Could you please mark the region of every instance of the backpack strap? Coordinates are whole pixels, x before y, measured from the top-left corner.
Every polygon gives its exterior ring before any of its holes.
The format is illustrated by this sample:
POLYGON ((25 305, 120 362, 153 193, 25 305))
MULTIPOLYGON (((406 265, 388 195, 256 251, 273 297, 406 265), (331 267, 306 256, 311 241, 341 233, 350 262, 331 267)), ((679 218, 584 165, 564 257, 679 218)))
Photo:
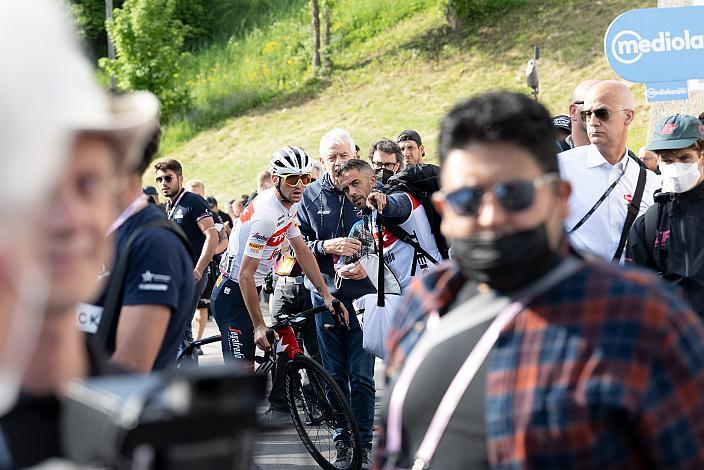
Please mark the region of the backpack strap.
POLYGON ((626 218, 622 230, 618 247, 612 258, 612 262, 619 262, 627 241, 631 226, 639 214, 641 202, 645 187, 647 177, 647 173, 645 168, 641 166, 639 169, 639 175, 636 187, 635 193, 632 198, 631 203, 628 205, 626 218))
POLYGON ((397 238, 401 241, 412 246, 416 251, 416 252, 421 254, 434 264, 439 262, 432 256, 415 240, 411 236, 407 231, 398 225, 394 224, 388 224, 384 227, 397 238))
POLYGON ((183 230, 174 223, 162 217, 148 222, 137 228, 127 240, 121 252, 116 254, 116 262, 110 275, 110 279, 107 287, 101 320, 93 341, 101 350, 111 352, 115 351, 115 340, 118 321, 123 299, 125 278, 127 267, 129 249, 138 236, 149 229, 162 228, 170 231, 176 235, 186 248, 188 253, 192 256, 188 240, 183 230))

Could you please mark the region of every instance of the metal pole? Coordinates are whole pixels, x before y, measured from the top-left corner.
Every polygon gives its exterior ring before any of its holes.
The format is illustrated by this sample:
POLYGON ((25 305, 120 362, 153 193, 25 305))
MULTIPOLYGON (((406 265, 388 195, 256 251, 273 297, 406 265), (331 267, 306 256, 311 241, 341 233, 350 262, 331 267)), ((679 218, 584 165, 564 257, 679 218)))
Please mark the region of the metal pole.
MULTIPOLYGON (((108 57, 111 61, 115 59, 115 50, 114 45, 111 40, 109 34, 106 29, 107 41, 107 45, 108 57)), ((106 0, 106 22, 113 19, 113 0, 106 0)), ((111 89, 116 90, 116 81, 114 75, 111 74, 110 80, 111 82, 111 89)))

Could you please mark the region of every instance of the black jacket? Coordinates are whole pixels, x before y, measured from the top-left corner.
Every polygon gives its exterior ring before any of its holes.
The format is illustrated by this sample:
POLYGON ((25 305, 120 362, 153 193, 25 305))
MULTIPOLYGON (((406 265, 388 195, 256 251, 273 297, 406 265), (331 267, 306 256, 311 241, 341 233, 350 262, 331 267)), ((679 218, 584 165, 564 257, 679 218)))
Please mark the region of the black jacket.
POLYGON ((657 271, 666 280, 681 287, 687 300, 695 311, 704 318, 704 183, 685 193, 656 195, 656 203, 651 206, 645 214, 637 219, 630 231, 626 254, 626 262, 644 266, 657 271))

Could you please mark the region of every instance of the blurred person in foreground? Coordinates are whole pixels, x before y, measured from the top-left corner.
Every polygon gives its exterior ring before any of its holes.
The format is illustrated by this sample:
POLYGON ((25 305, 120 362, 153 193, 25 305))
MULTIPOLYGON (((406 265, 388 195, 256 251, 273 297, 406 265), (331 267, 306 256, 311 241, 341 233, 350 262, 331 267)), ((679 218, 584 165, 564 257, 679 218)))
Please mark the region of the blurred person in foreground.
POLYGON ((442 164, 442 189, 433 199, 443 216, 442 230, 454 246, 454 258, 414 283, 397 315, 387 343, 390 354, 386 370, 389 384, 377 465, 387 459, 387 468, 542 468, 700 468, 704 463, 704 396, 698 392, 704 387, 704 325, 677 295, 651 274, 599 261, 587 262, 572 254, 562 223, 568 212, 569 183, 559 179, 554 136, 548 111, 528 96, 505 92, 483 94, 456 105, 442 121, 439 153, 442 164))
MULTIPOLYGON (((0 77, 0 172, 5 180, 0 187, 0 195, 4 202, 0 215, 0 373, 0 423, 4 422, 5 414, 14 407, 18 397, 23 373, 37 340, 47 294, 46 273, 41 267, 38 247, 42 241, 36 227, 42 227, 46 199, 64 168, 71 133, 63 127, 66 109, 77 91, 71 85, 79 75, 88 76, 87 64, 81 55, 68 22, 63 20, 64 13, 51 1, 39 1, 29 4, 21 0, 0 2, 0 60, 4 66, 0 77), (41 60, 28 58, 39 55, 39 51, 49 54, 41 60)), ((0 426, 0 469, 16 467, 9 449, 7 430, 0 426)))
MULTIPOLYGON (((60 416, 59 396, 70 380, 106 372, 105 364, 86 349, 83 335, 75 326, 75 310, 79 301, 89 299, 97 293, 96 278, 111 258, 112 240, 104 235, 113 219, 118 174, 138 157, 142 144, 156 126, 158 103, 153 94, 141 93, 112 97, 99 88, 90 65, 80 53, 66 13, 53 2, 31 2, 31 8, 24 6, 27 2, 8 1, 0 3, 0 55, 7 66, 5 44, 10 42, 15 49, 10 52, 24 59, 10 74, 22 72, 30 74, 35 67, 55 66, 40 69, 45 73, 19 77, 25 83, 0 83, 2 91, 8 84, 12 91, 26 83, 34 84, 33 94, 22 113, 11 117, 17 121, 21 115, 31 120, 35 140, 50 139, 59 131, 67 132, 61 146, 42 148, 45 164, 61 178, 57 185, 45 182, 48 194, 43 202, 46 213, 37 235, 40 239, 34 247, 41 262, 41 268, 48 278, 48 288, 45 293, 40 284, 34 287, 33 295, 40 297, 46 295, 43 320, 37 327, 38 341, 35 349, 28 357, 28 366, 23 374, 20 399, 11 411, 0 419, 4 445, 0 450, 7 468, 24 468, 61 455, 59 422, 60 416), (57 168, 51 161, 61 161, 68 157, 66 168, 57 168), (42 128, 41 121, 53 117, 52 127, 42 128), (42 66, 31 63, 39 54, 40 50, 42 66), (35 110, 31 102, 42 104, 35 110)), ((34 161, 31 168, 43 168, 34 161)), ((27 156, 22 148, 25 166, 27 156)), ((31 171, 32 176, 43 172, 31 171)), ((32 314, 29 309, 22 314, 32 314)))
POLYGON ((78 314, 79 324, 86 333, 98 333, 90 338, 100 348, 112 355, 112 361, 132 371, 146 373, 152 370, 160 370, 174 365, 186 320, 193 313, 188 310, 195 287, 191 270, 193 260, 185 235, 173 224, 169 223, 160 209, 148 203, 140 188, 141 179, 157 151, 160 140, 160 131, 156 131, 138 161, 127 169, 117 199, 119 213, 107 232, 116 239, 115 261, 105 287, 94 305, 80 304, 78 314), (118 263, 124 263, 124 275, 116 276, 119 268, 118 263), (99 327, 95 327, 94 317, 100 317, 99 327))

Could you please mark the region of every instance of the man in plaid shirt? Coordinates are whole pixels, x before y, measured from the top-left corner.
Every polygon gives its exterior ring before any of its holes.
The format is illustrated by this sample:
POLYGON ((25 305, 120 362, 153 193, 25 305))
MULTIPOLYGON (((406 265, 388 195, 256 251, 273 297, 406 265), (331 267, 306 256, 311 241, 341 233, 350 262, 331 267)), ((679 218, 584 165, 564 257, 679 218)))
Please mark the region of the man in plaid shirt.
POLYGON ((550 116, 542 106, 522 95, 502 92, 479 96, 457 105, 443 120, 440 137, 443 188, 433 199, 443 217, 442 231, 452 242, 454 258, 412 284, 387 339, 387 377, 389 384, 376 462, 378 468, 583 468, 704 468, 704 326, 675 290, 642 271, 627 271, 615 265, 579 260, 570 250, 562 224, 568 210, 569 184, 559 180, 550 116), (505 317, 495 340, 466 387, 461 388, 448 419, 435 415, 440 401, 448 398, 451 382, 465 373, 463 364, 482 336, 490 336, 491 323, 505 317), (511 305, 465 329, 468 318, 482 316, 482 308, 456 315, 462 306, 481 298, 511 305), (436 421, 444 423, 440 433, 427 432, 436 421), (541 291, 534 287, 552 277, 553 283, 541 291), (506 316, 514 305, 515 316, 506 316), (571 262, 572 271, 562 269, 571 262))

